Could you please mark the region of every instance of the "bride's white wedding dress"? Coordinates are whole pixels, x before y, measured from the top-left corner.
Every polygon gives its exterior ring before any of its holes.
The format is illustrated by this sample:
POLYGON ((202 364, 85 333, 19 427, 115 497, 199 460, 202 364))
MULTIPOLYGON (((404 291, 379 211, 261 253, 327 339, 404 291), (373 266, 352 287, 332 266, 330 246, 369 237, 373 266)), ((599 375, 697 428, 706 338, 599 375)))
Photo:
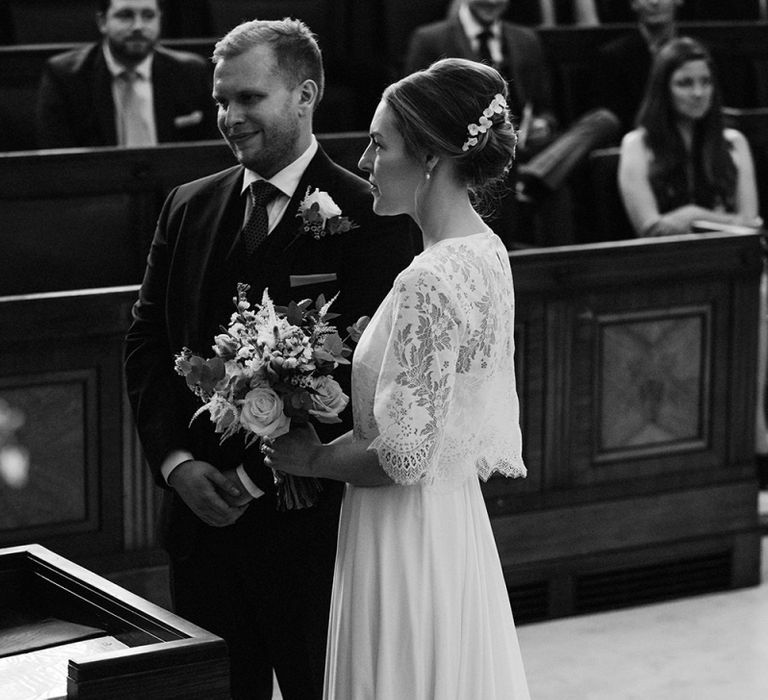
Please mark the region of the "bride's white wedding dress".
POLYGON ((341 515, 326 662, 325 697, 329 700, 516 700, 530 697, 500 562, 478 480, 498 471, 509 476, 524 476, 513 360, 514 295, 507 253, 496 235, 488 231, 437 243, 421 254, 400 274, 363 335, 353 358, 354 439, 369 440, 395 485, 368 489, 347 485, 341 515))

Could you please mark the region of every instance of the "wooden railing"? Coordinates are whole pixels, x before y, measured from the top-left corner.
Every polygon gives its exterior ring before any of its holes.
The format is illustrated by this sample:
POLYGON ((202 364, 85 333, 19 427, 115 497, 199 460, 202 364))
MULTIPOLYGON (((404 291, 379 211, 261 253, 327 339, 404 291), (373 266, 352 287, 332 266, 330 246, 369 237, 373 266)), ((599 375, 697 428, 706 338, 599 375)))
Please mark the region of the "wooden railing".
MULTIPOLYGON (((571 614, 663 597, 756 584, 760 576, 760 549, 754 452, 760 241, 758 235, 730 236, 712 234, 511 252, 516 288, 516 361, 528 479, 492 479, 483 487, 515 611, 520 621, 571 614)), ((140 552, 153 547, 157 491, 142 463, 123 389, 121 351, 136 286, 0 298, 0 397, 27 418, 17 437, 32 455, 28 486, 15 489, 0 479, 0 546, 38 542, 78 562, 140 552)))
MULTIPOLYGON (((3 244, 3 273, 0 277, 0 295, 20 294, 140 283, 156 220, 165 197, 173 187, 228 167, 237 163, 224 142, 212 141, 189 144, 170 144, 144 149, 107 148, 87 149, 68 149, 0 154, 0 228, 3 244)), ((354 171, 367 142, 365 133, 319 134, 318 140, 334 160, 354 171)))
MULTIPOLYGON (((401 77, 408 38, 416 22, 431 20, 435 9, 408 7, 399 0, 375 11, 359 2, 351 3, 340 22, 329 25, 338 38, 326 39, 323 47, 326 63, 326 95, 316 112, 316 129, 320 132, 366 130, 382 91, 388 83, 401 77)), ((696 37, 712 49, 725 94, 725 103, 736 108, 768 107, 768 21, 730 21, 726 22, 680 22, 679 33, 696 37)), ((594 106, 593 84, 599 46, 635 28, 630 24, 608 24, 595 27, 540 27, 536 29, 540 37, 551 78, 555 112, 563 128, 594 106)), ((74 47, 75 43, 0 45, 0 151, 35 149, 34 122, 36 94, 44 62, 51 56, 74 47)), ((170 38, 163 41, 168 47, 191 51, 209 58, 218 35, 208 37, 170 38)))

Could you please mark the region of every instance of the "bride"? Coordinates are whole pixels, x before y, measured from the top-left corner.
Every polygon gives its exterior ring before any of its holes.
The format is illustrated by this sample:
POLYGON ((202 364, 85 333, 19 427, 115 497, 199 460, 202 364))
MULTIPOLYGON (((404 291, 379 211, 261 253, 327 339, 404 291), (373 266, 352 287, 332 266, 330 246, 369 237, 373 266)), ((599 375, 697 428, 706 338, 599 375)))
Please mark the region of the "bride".
POLYGON ((516 140, 505 101, 506 83, 494 68, 461 59, 444 59, 387 87, 371 123, 370 142, 359 163, 371 182, 374 211, 380 215, 409 214, 422 230, 424 251, 400 274, 362 336, 353 358, 352 395, 354 430, 330 444, 321 444, 311 427, 300 426, 263 448, 268 466, 297 475, 330 478, 346 482, 339 532, 326 662, 324 697, 330 700, 468 700, 518 700, 529 696, 509 600, 479 481, 496 472, 513 477, 525 476, 514 369, 514 290, 506 249, 472 206, 511 166, 516 140))

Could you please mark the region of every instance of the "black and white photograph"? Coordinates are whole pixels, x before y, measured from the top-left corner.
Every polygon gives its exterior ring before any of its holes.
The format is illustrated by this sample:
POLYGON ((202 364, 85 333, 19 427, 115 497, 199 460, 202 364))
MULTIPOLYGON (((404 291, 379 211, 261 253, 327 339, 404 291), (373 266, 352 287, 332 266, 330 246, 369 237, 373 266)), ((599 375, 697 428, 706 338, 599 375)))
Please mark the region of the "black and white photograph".
POLYGON ((57 0, 0 0, 0 699, 16 700, 764 700, 768 692, 768 225, 768 0, 57 0))

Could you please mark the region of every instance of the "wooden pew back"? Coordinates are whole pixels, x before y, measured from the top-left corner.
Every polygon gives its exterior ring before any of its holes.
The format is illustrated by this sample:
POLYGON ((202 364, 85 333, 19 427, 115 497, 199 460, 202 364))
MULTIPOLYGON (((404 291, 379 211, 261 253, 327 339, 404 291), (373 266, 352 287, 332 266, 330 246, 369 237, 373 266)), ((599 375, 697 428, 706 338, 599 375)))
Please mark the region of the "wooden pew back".
MULTIPOLYGON (((339 16, 327 6, 328 25, 345 27, 345 33, 337 28, 336 40, 320 36, 326 60, 327 93, 316 114, 316 130, 326 132, 366 129, 381 92, 388 82, 400 77, 409 32, 397 27, 402 18, 394 4, 384 3, 378 15, 353 8, 339 16), (377 46, 381 49, 372 53, 370 46, 377 46)), ((768 105, 768 22, 680 22, 680 33, 697 37, 712 49, 724 88, 725 103, 734 108, 754 108, 768 105)), ((564 127, 593 106, 592 83, 599 46, 634 28, 629 23, 593 27, 538 27, 552 80, 554 109, 564 127)), ((37 87, 45 59, 77 45, 60 43, 19 46, 0 46, 0 151, 35 149, 34 114, 37 87)), ((162 42, 169 47, 191 51, 210 57, 216 37, 169 39, 162 42)), ((431 4, 419 10, 424 21, 434 19, 437 7, 431 4)), ((297 7, 308 3, 297 0, 297 7)))
MULTIPOLYGON (((679 35, 691 36, 700 40, 711 50, 717 68, 724 94, 724 104, 739 108, 750 108, 768 105, 768 22, 740 22, 679 22, 679 35)), ((538 29, 550 72, 555 111, 562 124, 567 124, 595 105, 593 101, 593 79, 601 46, 629 31, 635 31, 633 24, 618 24, 595 27, 555 27, 538 29)))
MULTIPOLYGON (((582 613, 662 598, 756 584, 760 575, 760 542, 754 457, 760 242, 757 236, 711 234, 636 240, 513 252, 509 255, 516 286, 515 355, 527 480, 492 478, 482 486, 516 618, 521 621, 582 613)), ((78 560, 155 546, 156 489, 142 460, 122 388, 122 345, 137 287, 0 298, 0 343, 0 396, 27 417, 18 438, 34 458, 28 489, 19 493, 0 481, 0 546, 35 541, 78 560)))
MULTIPOLYGON (((2 233, 4 268, 0 281, 0 295, 133 284, 140 283, 157 216, 165 197, 174 186, 212 173, 235 164, 234 156, 223 142, 213 141, 190 144, 171 144, 145 149, 104 148, 94 149, 72 149, 0 154, 0 229, 2 233)), ((356 164, 367 142, 367 134, 356 132, 317 137, 329 156, 352 171, 357 172, 356 164)))

